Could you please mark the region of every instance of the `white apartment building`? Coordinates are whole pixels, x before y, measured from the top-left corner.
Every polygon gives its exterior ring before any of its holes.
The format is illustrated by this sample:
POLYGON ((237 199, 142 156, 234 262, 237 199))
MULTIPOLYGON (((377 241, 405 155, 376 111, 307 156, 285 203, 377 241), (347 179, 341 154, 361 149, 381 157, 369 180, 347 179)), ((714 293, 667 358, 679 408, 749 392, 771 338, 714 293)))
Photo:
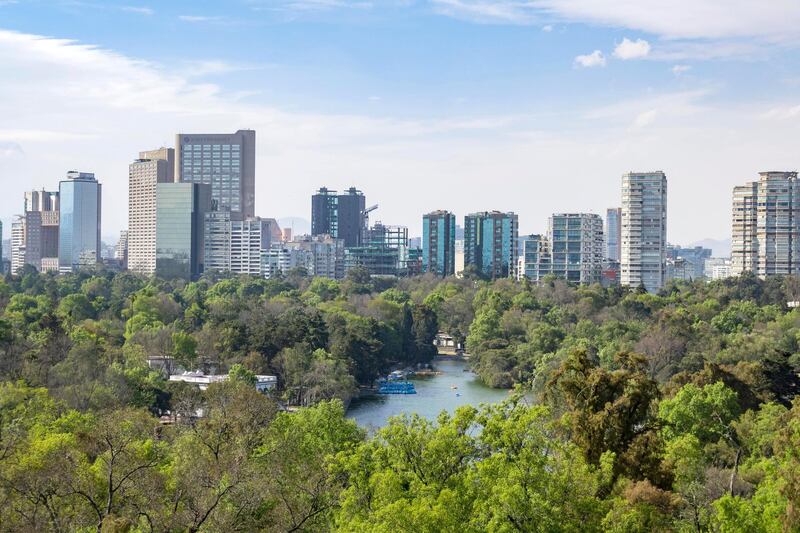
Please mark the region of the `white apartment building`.
POLYGON ((621 242, 620 281, 622 286, 637 287, 642 286, 650 292, 656 292, 663 286, 666 276, 666 245, 667 181, 666 175, 661 171, 638 173, 631 172, 624 174, 622 180, 621 242))
POLYGON ((228 272, 258 276, 262 274, 262 253, 269 250, 273 243, 280 243, 281 232, 276 220, 255 217, 242 220, 240 214, 227 211, 212 211, 205 215, 205 237, 204 241, 205 271, 228 272))
POLYGON ((601 275, 605 245, 603 229, 603 220, 599 215, 588 213, 565 213, 552 215, 549 219, 548 226, 548 238, 551 253, 550 264, 550 273, 558 277, 572 282, 584 284, 599 283, 601 275))

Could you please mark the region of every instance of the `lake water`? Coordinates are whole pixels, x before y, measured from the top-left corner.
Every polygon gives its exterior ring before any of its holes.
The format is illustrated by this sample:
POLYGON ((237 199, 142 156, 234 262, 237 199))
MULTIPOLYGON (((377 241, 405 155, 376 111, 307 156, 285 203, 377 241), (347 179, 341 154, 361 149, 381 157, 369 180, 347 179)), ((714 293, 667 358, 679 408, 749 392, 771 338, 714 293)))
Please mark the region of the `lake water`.
POLYGON ((412 395, 379 395, 353 400, 346 416, 355 420, 360 426, 372 431, 385 425, 391 416, 416 413, 431 420, 435 419, 443 409, 452 413, 458 406, 471 405, 477 406, 482 403, 496 403, 508 397, 509 391, 501 389, 493 389, 482 384, 472 372, 464 371, 468 365, 462 361, 444 360, 435 362, 434 366, 441 374, 430 377, 412 379, 418 394, 412 395))

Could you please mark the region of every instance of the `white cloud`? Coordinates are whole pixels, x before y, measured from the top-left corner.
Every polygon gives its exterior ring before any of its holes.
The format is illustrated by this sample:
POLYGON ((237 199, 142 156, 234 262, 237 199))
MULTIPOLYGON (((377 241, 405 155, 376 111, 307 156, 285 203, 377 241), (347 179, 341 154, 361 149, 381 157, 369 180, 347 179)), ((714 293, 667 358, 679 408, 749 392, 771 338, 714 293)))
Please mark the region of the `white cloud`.
POLYGON ((594 67, 602 67, 606 65, 606 58, 600 50, 595 50, 589 54, 576 56, 574 60, 574 65, 587 68, 594 67))
POLYGON ((428 0, 439 14, 483 23, 533 25, 545 23, 549 25, 560 22, 607 26, 645 32, 659 37, 672 45, 661 53, 663 42, 659 44, 659 53, 654 59, 670 61, 745 56, 749 58, 776 45, 800 46, 800 3, 796 0, 673 0, 666 2, 662 0, 428 0))
POLYGON ((618 58, 623 60, 640 59, 648 56, 650 52, 651 47, 648 41, 641 39, 637 39, 636 41, 632 41, 625 37, 621 43, 617 44, 614 50, 613 55, 618 58))
MULTIPOLYGON (((280 3, 279 9, 302 11, 322 11, 340 8, 357 9, 371 9, 374 3, 367 1, 333 0, 291 0, 280 3)), ((270 2, 270 9, 275 9, 274 3, 270 2)))
POLYGON ((209 16, 187 15, 179 15, 178 19, 185 22, 195 23, 210 22, 214 22, 222 20, 221 17, 215 16, 209 16))
POLYGON ((154 10, 148 7, 140 6, 125 6, 121 7, 122 12, 123 11, 147 16, 151 16, 155 13, 154 10))
POLYGON ((553 26, 548 24, 548 25, 543 26, 541 29, 543 32, 547 32, 548 33, 553 31, 553 26))
POLYGON ((637 115, 632 125, 633 129, 640 129, 650 125, 654 122, 658 114, 658 110, 654 109, 650 109, 642 112, 637 115))
POLYGON ((676 76, 680 76, 685 73, 689 71, 692 67, 689 65, 677 64, 679 65, 674 65, 671 69, 672 73, 676 76))
POLYGON ((536 12, 532 9, 529 2, 521 1, 473 0, 430 0, 436 12, 445 15, 482 23, 494 23, 517 24, 523 25, 535 23, 538 19, 536 12))
POLYGON ((762 113, 759 117, 766 119, 776 119, 781 120, 797 118, 800 114, 800 105, 791 106, 776 107, 762 113))
POLYGON ((11 142, 0 142, 0 159, 23 155, 22 147, 19 144, 11 142))

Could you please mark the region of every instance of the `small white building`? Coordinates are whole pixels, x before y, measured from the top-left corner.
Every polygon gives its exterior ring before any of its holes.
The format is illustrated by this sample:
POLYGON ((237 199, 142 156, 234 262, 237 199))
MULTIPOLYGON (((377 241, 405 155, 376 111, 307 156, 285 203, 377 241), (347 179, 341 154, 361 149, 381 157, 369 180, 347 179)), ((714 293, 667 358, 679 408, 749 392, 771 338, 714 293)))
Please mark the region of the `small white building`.
MULTIPOLYGON (((211 383, 215 383, 224 382, 230 377, 226 374, 216 375, 206 375, 201 372, 195 371, 193 372, 185 372, 181 374, 171 375, 168 380, 175 382, 183 382, 197 385, 201 390, 205 391, 211 383)), ((256 375, 256 382, 255 387, 260 392, 265 393, 273 389, 277 386, 277 377, 268 375, 256 375)))

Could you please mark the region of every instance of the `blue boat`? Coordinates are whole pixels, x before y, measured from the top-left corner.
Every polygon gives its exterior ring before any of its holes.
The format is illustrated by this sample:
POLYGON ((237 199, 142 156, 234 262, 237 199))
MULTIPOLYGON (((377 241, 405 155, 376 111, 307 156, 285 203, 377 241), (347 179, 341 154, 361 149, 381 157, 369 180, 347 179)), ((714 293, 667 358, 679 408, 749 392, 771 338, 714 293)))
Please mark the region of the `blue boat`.
POLYGON ((405 395, 416 394, 414 384, 408 381, 385 381, 383 380, 379 382, 378 393, 381 394, 401 394, 405 395))

